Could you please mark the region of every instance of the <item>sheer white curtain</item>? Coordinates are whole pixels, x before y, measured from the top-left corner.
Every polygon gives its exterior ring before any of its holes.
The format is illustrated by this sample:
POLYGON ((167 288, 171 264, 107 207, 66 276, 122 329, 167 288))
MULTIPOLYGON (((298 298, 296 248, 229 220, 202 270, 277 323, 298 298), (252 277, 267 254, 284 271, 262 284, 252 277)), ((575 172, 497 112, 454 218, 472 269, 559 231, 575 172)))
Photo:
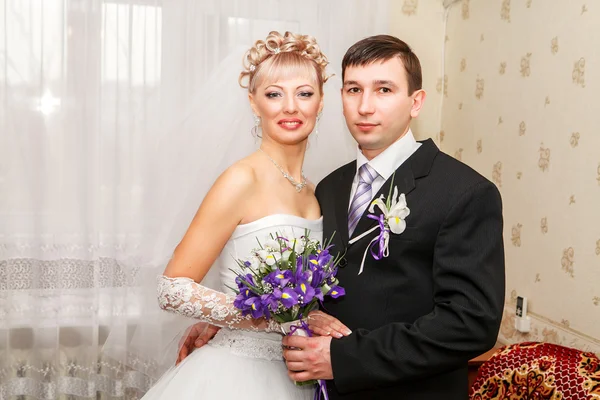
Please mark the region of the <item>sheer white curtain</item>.
MULTIPOLYGON (((85 398, 138 398, 152 382, 149 365, 109 360, 99 352, 111 328, 135 318, 137 312, 135 287, 150 274, 143 243, 149 243, 168 222, 150 203, 162 183, 152 174, 153 168, 161 169, 159 143, 169 137, 165 127, 180 115, 220 62, 238 45, 249 45, 272 30, 301 32, 315 36, 337 71, 343 54, 352 43, 365 36, 387 31, 387 0, 358 0, 300 1, 266 0, 245 1, 203 0, 0 0, 0 400, 23 394, 38 399, 53 399, 70 395, 85 398)), ((203 149, 180 149, 201 154, 203 149)))

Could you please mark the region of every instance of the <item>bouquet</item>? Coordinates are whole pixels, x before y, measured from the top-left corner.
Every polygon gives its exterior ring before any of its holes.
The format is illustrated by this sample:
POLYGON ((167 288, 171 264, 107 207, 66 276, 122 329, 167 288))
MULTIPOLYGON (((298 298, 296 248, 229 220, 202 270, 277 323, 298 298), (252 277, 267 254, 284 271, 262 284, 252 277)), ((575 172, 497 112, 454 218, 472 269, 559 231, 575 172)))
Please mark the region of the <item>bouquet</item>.
MULTIPOLYGON (((238 260, 239 270, 235 271, 237 288, 231 288, 236 294, 234 305, 244 315, 250 315, 254 318, 272 319, 280 323, 284 334, 297 334, 312 336, 308 326, 302 319, 311 311, 317 308, 319 303, 323 301, 325 296, 337 298, 345 294, 336 277, 339 261, 343 258, 339 254, 334 257, 330 252, 332 239, 323 244, 310 238, 308 230, 299 238, 289 237, 279 234, 272 234, 270 240, 258 244, 246 260, 238 260)), ((309 381, 301 384, 314 384, 309 381)))

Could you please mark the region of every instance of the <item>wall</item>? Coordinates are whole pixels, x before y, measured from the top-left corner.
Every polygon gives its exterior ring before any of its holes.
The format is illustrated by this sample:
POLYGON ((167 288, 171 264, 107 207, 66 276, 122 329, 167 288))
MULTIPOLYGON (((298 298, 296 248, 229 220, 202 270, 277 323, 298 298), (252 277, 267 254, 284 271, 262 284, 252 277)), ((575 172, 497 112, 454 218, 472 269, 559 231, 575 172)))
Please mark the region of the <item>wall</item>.
POLYGON ((451 5, 447 24, 445 65, 447 77, 447 94, 444 98, 440 139, 442 150, 469 164, 495 183, 500 189, 504 204, 507 287, 507 304, 499 341, 541 340, 600 352, 600 104, 598 100, 600 85, 600 2, 590 1, 495 0, 463 0, 451 5), (526 335, 515 332, 513 325, 515 296, 528 296, 533 320, 532 332, 526 335))
POLYGON ((423 87, 427 93, 425 106, 420 115, 412 124, 412 130, 419 141, 431 137, 439 144, 439 133, 442 99, 441 95, 442 47, 444 35, 443 13, 444 9, 441 0, 404 0, 391 2, 390 20, 388 33, 397 37, 408 43, 419 58, 422 65, 423 79, 423 87))

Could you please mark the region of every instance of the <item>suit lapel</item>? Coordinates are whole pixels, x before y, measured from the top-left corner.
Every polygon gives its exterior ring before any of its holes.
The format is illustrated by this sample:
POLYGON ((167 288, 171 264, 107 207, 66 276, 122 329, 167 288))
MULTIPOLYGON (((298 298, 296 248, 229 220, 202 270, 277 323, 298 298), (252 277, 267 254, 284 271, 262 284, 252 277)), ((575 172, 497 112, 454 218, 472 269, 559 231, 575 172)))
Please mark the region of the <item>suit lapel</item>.
MULTIPOLYGON (((415 189, 415 180, 428 175, 433 161, 439 150, 432 140, 429 139, 421 143, 423 144, 396 170, 392 181, 392 177, 389 178, 375 195, 373 199, 379 198, 382 194, 386 200, 392 184, 398 188, 398 194, 404 193, 406 196, 415 189)), ((367 208, 358 223, 353 233, 352 237, 357 236, 370 229, 378 222, 367 217, 369 212, 367 208)), ((376 214, 380 213, 377 209, 376 214)))
POLYGON ((334 202, 335 206, 335 216, 337 231, 341 238, 344 246, 346 246, 349 240, 348 225, 347 218, 348 220, 348 210, 350 199, 352 184, 356 171, 356 160, 346 166, 342 172, 337 190, 336 190, 334 202))

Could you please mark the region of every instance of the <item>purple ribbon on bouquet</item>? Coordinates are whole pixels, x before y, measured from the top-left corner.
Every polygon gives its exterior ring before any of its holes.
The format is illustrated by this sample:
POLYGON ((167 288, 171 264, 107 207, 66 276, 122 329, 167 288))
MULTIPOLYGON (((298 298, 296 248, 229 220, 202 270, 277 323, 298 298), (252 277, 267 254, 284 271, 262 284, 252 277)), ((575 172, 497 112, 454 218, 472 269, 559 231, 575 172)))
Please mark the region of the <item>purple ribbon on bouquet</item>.
POLYGON ((296 325, 291 326, 290 329, 288 336, 294 335, 298 330, 304 330, 310 338, 311 336, 312 338, 312 332, 309 327, 307 323, 304 320, 300 319, 300 326, 296 325))
POLYGON ((378 216, 372 214, 368 214, 367 217, 377 221, 379 225, 380 230, 379 234, 377 238, 373 240, 369 248, 372 255, 375 260, 379 260, 384 257, 385 245, 385 234, 387 230, 385 223, 385 217, 382 213, 378 216), (378 251, 374 251, 375 245, 378 245, 378 251))
MULTIPOLYGON (((322 380, 317 380, 317 388, 314 395, 313 400, 329 400, 327 392, 326 383, 322 380)), ((308 337, 313 337, 312 332, 309 327, 307 323, 300 317, 300 326, 295 325, 291 326, 289 332, 288 336, 294 335, 296 331, 301 330, 305 331, 308 337)))

